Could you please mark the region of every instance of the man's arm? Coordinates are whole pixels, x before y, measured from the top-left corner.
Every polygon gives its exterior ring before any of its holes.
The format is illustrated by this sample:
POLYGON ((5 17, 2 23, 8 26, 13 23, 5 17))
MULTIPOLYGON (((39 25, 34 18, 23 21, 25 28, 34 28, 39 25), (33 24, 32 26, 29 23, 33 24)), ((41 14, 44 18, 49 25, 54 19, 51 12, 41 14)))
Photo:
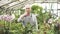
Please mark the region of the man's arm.
POLYGON ((18 19, 17 21, 19 22, 22 21, 22 14, 18 19))
POLYGON ((17 21, 19 22, 24 20, 22 19, 27 15, 25 14, 24 14, 20 16, 17 21))

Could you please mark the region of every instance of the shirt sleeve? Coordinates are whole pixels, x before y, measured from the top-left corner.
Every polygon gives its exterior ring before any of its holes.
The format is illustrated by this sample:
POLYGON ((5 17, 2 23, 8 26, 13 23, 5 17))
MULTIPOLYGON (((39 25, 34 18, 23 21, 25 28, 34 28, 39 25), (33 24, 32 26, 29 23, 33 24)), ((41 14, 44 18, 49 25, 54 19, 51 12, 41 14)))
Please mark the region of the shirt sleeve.
POLYGON ((23 20, 22 16, 24 15, 21 15, 18 19, 17 21, 20 22, 24 21, 23 20))
POLYGON ((34 22, 35 26, 36 26, 36 30, 38 30, 38 24, 37 20, 36 15, 33 15, 34 20, 33 18, 34 22))

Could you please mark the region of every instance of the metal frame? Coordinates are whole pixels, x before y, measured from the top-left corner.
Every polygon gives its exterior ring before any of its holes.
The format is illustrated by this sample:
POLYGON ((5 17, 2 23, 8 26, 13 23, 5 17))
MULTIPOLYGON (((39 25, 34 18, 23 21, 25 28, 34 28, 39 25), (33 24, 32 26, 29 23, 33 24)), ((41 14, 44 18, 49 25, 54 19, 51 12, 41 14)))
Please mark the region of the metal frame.
MULTIPOLYGON (((31 4, 36 3, 41 3, 41 4, 45 3, 49 3, 50 4, 51 3, 51 9, 43 9, 45 10, 49 10, 54 11, 52 10, 57 10, 57 15, 58 13, 58 11, 59 9, 60 10, 59 8, 58 10, 58 5, 59 3, 60 5, 60 2, 56 1, 56 2, 47 2, 49 1, 38 2, 40 1, 36 2, 36 0, 31 1, 33 0, 27 1, 26 0, 24 1, 19 3, 12 6, 10 6, 6 8, 5 7, 6 11, 8 8, 12 9, 13 7, 13 9, 17 7, 15 6, 21 7, 20 8, 25 6, 22 5, 26 5, 24 4, 32 1, 33 3, 31 4), (52 9, 52 7, 53 3, 57 3, 57 9, 52 9), (20 6, 20 5, 21 5, 22 6, 20 6)), ((12 3, 7 3, 9 4, 4 4, 7 5, 12 3)), ((4 9, 4 8, 1 9, 5 10, 4 9)), ((3 6, 4 6, 3 4, 2 8, 3 6)), ((45 8, 47 8, 46 6, 45 8)), ((19 9, 19 8, 18 7, 18 9, 19 9)), ((54 13, 54 12, 53 11, 53 13, 54 13)))

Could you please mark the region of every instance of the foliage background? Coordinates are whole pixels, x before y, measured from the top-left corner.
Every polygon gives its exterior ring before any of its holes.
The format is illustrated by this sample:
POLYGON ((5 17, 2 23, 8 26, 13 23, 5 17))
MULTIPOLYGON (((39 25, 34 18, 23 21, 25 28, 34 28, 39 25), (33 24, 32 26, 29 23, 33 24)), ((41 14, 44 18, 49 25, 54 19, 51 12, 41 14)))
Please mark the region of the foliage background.
MULTIPOLYGON (((18 23, 17 20, 17 18, 20 16, 15 14, 16 17, 13 22, 0 21, 0 32, 1 30, 0 34, 4 34, 2 33, 9 34, 45 34, 46 31, 46 34, 54 34, 54 26, 50 26, 49 24, 43 22, 46 22, 47 20, 48 19, 52 16, 50 12, 47 12, 43 13, 42 10, 43 12, 43 7, 36 5, 34 5, 30 8, 32 9, 31 13, 38 14, 37 18, 39 31, 35 32, 37 31, 34 31, 34 30, 30 24, 28 23, 26 27, 24 28, 21 22, 18 23)), ((23 14, 24 13, 24 9, 18 9, 22 12, 20 13, 23 14)))

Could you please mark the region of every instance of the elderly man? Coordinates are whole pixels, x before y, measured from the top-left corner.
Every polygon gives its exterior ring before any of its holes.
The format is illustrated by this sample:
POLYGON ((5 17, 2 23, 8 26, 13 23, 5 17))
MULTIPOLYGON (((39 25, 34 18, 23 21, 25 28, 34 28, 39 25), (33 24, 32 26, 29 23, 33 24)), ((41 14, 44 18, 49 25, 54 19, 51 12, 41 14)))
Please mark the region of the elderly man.
POLYGON ((29 23, 33 26, 35 26, 36 30, 38 30, 38 26, 36 16, 37 15, 31 14, 31 9, 30 5, 26 5, 25 8, 25 13, 21 15, 18 19, 18 22, 23 21, 23 25, 26 26, 27 23, 29 23))

